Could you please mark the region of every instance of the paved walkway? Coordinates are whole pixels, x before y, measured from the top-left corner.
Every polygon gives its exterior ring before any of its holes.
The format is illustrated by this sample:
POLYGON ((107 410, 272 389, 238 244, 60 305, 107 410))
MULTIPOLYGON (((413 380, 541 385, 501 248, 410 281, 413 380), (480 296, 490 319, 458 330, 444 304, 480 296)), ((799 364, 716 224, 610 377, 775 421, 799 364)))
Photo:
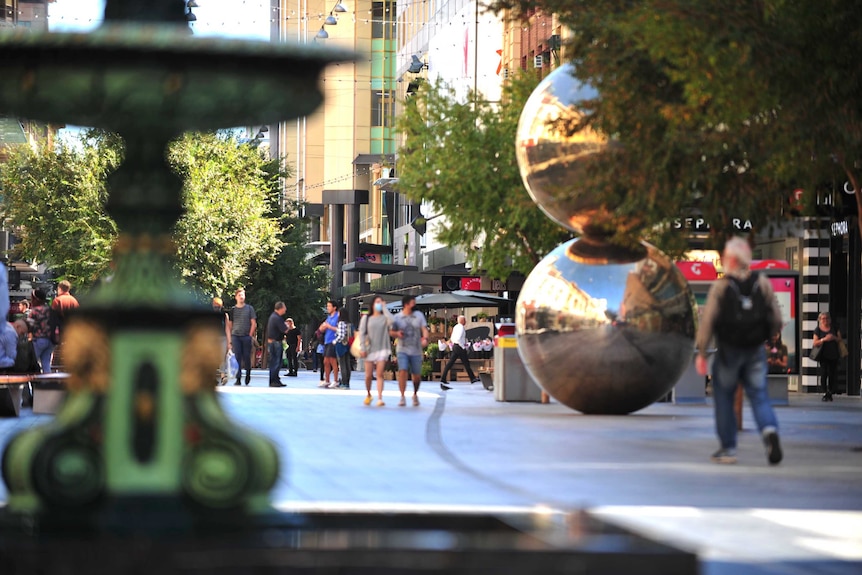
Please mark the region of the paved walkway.
MULTIPOLYGON (((454 383, 454 389, 443 393, 436 382, 423 382, 420 407, 397 407, 396 384, 387 381, 386 407, 364 406, 361 374, 353 373, 352 390, 317 389, 318 374, 304 371, 298 378, 283 378, 288 388, 268 389, 265 372, 256 372, 251 386, 218 388, 226 410, 238 421, 268 434, 278 445, 282 458, 283 473, 272 498, 282 509, 429 509, 588 508, 605 518, 670 543, 697 551, 704 563, 704 574, 862 574, 862 439, 862 400, 837 395, 835 403, 820 403, 819 396, 791 394, 791 406, 777 409, 786 460, 779 466, 769 467, 747 406, 737 465, 721 466, 709 462, 709 454, 716 449, 711 406, 657 404, 625 417, 584 416, 557 404, 499 403, 478 384, 454 383)), ((25 410, 20 419, 0 419, 0 444, 15 430, 46 420, 25 410)))

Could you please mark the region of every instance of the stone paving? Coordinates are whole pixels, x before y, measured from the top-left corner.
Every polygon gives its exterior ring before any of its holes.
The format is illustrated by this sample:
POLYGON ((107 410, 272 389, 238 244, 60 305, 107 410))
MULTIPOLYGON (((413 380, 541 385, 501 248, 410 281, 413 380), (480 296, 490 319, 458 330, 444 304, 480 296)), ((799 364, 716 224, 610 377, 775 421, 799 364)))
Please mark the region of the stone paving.
MULTIPOLYGON (((286 389, 268 388, 265 371, 254 374, 251 386, 218 388, 224 407, 238 422, 266 433, 276 442, 282 457, 282 476, 272 496, 276 506, 283 509, 442 510, 585 509, 642 533, 700 554, 705 575, 799 573, 862 574, 862 401, 857 397, 836 396, 834 403, 821 403, 817 395, 791 394, 790 406, 777 409, 786 460, 779 466, 770 467, 746 406, 744 431, 739 436, 739 464, 723 466, 710 463, 709 456, 716 448, 711 406, 655 404, 635 414, 621 417, 584 416, 556 403, 500 403, 478 384, 456 383, 451 391, 442 392, 437 382, 423 382, 419 405, 398 408, 397 384, 388 380, 384 407, 363 406, 364 388, 360 373, 353 373, 351 390, 319 389, 317 373, 303 372, 296 378, 283 377, 286 389)), ((13 431, 48 420, 24 410, 21 418, 0 419, 0 441, 3 445, 13 431)), ((5 487, 0 485, 0 500, 5 497, 5 487)))

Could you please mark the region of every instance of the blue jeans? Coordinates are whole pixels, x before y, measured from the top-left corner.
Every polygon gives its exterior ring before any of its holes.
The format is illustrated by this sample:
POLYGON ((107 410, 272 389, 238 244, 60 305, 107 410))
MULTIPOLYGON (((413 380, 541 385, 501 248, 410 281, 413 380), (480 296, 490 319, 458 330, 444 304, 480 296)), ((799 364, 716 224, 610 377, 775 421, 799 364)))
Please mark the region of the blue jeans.
POLYGON ((54 345, 48 337, 38 337, 33 340, 34 351, 40 363, 42 369, 42 373, 51 373, 51 359, 54 348, 54 345))
POLYGON ((737 424, 733 408, 734 397, 738 383, 742 384, 751 404, 756 424, 761 432, 767 427, 774 427, 777 431, 778 424, 767 393, 767 374, 768 370, 764 345, 753 348, 741 348, 720 344, 713 366, 713 387, 716 423, 716 430, 723 449, 736 449, 737 424))
POLYGON ((232 334, 231 339, 231 344, 239 366, 237 373, 237 381, 240 380, 241 373, 243 368, 247 370, 246 380, 250 379, 252 344, 250 335, 240 335, 232 334))
POLYGON ((271 384, 279 382, 279 370, 282 364, 282 355, 283 349, 280 341, 267 343, 268 349, 268 353, 269 383, 271 384))
POLYGON ((423 356, 421 355, 410 355, 403 352, 397 352, 397 362, 399 371, 406 371, 410 374, 414 374, 419 375, 421 372, 423 356))

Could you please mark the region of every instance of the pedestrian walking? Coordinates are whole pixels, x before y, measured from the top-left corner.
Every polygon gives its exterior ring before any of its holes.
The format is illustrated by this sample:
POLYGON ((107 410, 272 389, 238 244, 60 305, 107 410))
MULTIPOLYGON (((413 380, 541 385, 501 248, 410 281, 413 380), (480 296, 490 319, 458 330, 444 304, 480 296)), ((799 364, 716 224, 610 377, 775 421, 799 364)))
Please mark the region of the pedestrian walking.
POLYGON ((766 448, 769 464, 778 464, 782 458, 778 432, 778 423, 767 394, 767 363, 764 342, 781 328, 780 310, 769 279, 762 274, 752 274, 749 268, 751 260, 751 249, 747 241, 740 237, 734 237, 726 242, 722 258, 725 276, 714 283, 709 292, 696 339, 697 349, 696 368, 699 374, 706 375, 708 371, 707 351, 714 336, 717 341, 717 350, 712 369, 712 375, 716 428, 721 447, 710 458, 717 463, 736 463, 737 427, 733 407, 734 397, 738 384, 742 384, 751 404, 755 420, 766 448))
POLYGON ((257 327, 256 313, 252 305, 246 303, 246 293, 244 288, 238 288, 235 292, 236 306, 228 312, 228 331, 230 335, 230 345, 233 350, 239 366, 236 377, 235 386, 241 385, 241 377, 243 366, 246 370, 245 385, 249 385, 250 381, 252 364, 252 343, 257 327))
POLYGON ((268 357, 269 387, 286 387, 279 378, 279 372, 282 366, 282 343, 288 331, 287 322, 283 319, 286 312, 286 306, 281 300, 275 303, 273 312, 268 319, 266 330, 266 340, 268 357))
POLYGON ((320 330, 316 330, 314 336, 313 342, 314 350, 313 349, 314 357, 314 371, 319 371, 320 381, 324 382, 324 354, 325 348, 324 339, 324 335, 320 330))
POLYGON ((336 333, 335 347, 339 370, 341 376, 338 388, 343 389, 349 389, 350 382, 352 371, 352 357, 349 351, 350 343, 354 331, 352 323, 348 319, 346 313, 341 313, 338 321, 336 333))
POLYGON ((452 330, 449 341, 452 345, 452 350, 449 358, 442 372, 440 381, 441 389, 446 390, 451 389, 447 377, 456 360, 460 360, 465 368, 471 384, 479 381, 472 370, 469 359, 468 354, 466 331, 466 317, 462 315, 458 315, 456 323, 452 330))
POLYGON ((375 296, 372 302, 370 313, 361 317, 357 336, 359 340, 360 357, 364 359, 365 383, 367 395, 364 401, 364 405, 370 405, 372 401, 371 386, 373 372, 376 372, 378 402, 376 406, 381 407, 385 405, 383 398, 384 382, 384 369, 391 356, 391 347, 390 328, 393 318, 386 308, 384 299, 379 296, 375 296))
POLYGON ((217 385, 225 385, 228 380, 228 352, 230 339, 230 333, 228 329, 228 316, 223 304, 222 298, 218 297, 213 297, 211 303, 212 311, 219 316, 220 320, 221 345, 220 350, 222 360, 217 372, 217 385))
POLYGON ((51 359, 54 349, 54 345, 51 339, 51 311, 46 302, 46 295, 44 290, 38 288, 33 291, 31 298, 32 302, 31 312, 29 318, 29 322, 32 328, 32 339, 35 353, 40 364, 42 373, 51 373, 51 359))
POLYGON ((814 331, 813 340, 813 348, 821 348, 815 360, 819 363, 821 384, 824 394, 821 401, 833 401, 833 394, 836 388, 838 365, 840 357, 839 343, 842 339, 840 331, 832 325, 830 313, 823 312, 818 315, 818 324, 814 331))
POLYGON ((414 391, 412 400, 414 406, 419 406, 418 392, 421 382, 421 371, 423 356, 423 348, 428 344, 428 331, 426 319, 421 312, 414 310, 416 297, 407 295, 402 298, 402 311, 394 316, 390 331, 391 336, 397 338, 396 345, 396 352, 398 364, 398 382, 401 395, 399 406, 406 405, 405 393, 407 377, 411 375, 414 391))
POLYGON ((295 324, 293 318, 287 318, 285 321, 287 328, 286 336, 287 348, 287 363, 288 370, 287 377, 298 377, 298 354, 302 344, 302 339, 301 330, 295 324))
POLYGON ((338 388, 338 380, 338 373, 339 369, 335 347, 335 340, 337 336, 337 327, 339 319, 339 306, 335 301, 329 300, 326 305, 327 317, 319 327, 324 336, 324 351, 323 355, 324 383, 318 387, 338 388))

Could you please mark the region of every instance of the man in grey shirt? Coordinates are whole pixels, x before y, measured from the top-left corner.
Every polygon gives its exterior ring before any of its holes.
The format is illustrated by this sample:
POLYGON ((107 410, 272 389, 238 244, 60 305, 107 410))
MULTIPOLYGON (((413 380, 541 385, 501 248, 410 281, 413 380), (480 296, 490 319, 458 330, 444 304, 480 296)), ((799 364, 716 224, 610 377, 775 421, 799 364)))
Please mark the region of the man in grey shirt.
POLYGON ((421 371, 423 356, 423 348, 428 344, 428 331, 426 319, 422 313, 414 310, 415 302, 415 296, 406 295, 402 299, 402 312, 394 316, 390 330, 390 336, 397 338, 396 350, 398 365, 398 382, 401 395, 399 406, 406 405, 405 394, 408 371, 412 376, 414 391, 412 402, 415 407, 419 405, 418 395, 421 379, 421 371))
POLYGON ((244 288, 238 288, 235 293, 235 297, 237 304, 228 314, 228 330, 231 336, 230 344, 236 357, 239 367, 235 384, 237 386, 241 385, 241 374, 244 365, 246 369, 245 385, 249 385, 251 374, 252 339, 255 335, 257 326, 255 310, 251 305, 245 303, 246 297, 244 288))

